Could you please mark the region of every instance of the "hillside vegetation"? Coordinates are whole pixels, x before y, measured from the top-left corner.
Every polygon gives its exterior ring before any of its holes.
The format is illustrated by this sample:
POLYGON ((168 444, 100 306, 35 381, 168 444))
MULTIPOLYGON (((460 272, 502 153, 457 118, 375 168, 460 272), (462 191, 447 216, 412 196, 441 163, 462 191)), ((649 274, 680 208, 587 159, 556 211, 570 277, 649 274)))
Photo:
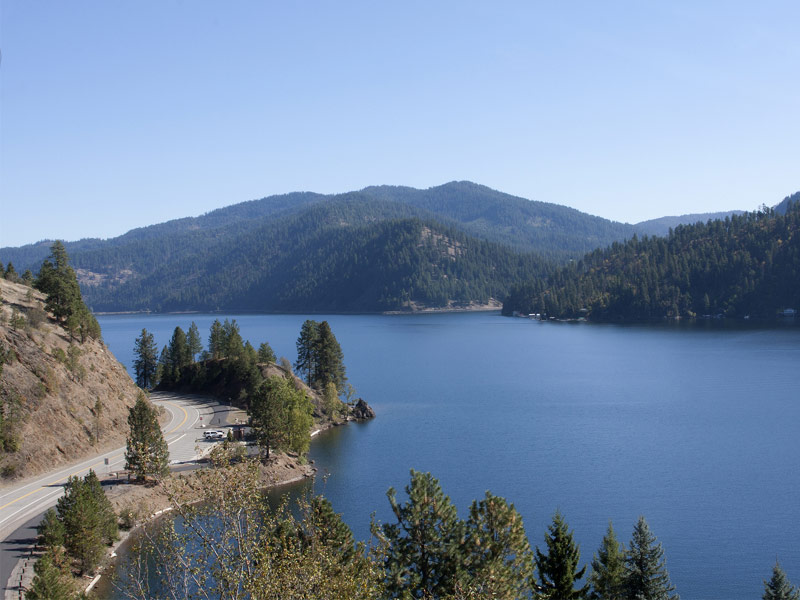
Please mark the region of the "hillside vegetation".
POLYGON ((124 445, 127 426, 128 409, 135 401, 138 389, 126 372, 100 339, 88 337, 81 342, 79 334, 70 332, 66 325, 57 321, 51 312, 45 311, 45 296, 27 285, 0 279, 1 304, 0 309, 0 399, 2 403, 2 447, 0 451, 0 468, 3 478, 30 476, 94 453, 124 445))
POLYGON ((558 318, 587 317, 594 320, 606 320, 692 317, 708 315, 773 317, 785 309, 800 309, 800 204, 787 203, 787 213, 783 215, 769 209, 705 223, 676 227, 667 238, 653 237, 636 238, 589 254, 575 264, 557 271, 545 280, 533 280, 514 289, 504 304, 503 313, 541 313, 558 318))

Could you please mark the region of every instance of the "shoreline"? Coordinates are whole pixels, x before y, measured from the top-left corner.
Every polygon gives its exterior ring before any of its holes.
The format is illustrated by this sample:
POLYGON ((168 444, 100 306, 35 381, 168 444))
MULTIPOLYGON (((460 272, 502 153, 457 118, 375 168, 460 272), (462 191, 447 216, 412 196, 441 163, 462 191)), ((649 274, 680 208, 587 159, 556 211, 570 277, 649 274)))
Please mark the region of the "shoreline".
POLYGON ((406 315, 446 313, 483 312, 502 311, 502 303, 457 307, 435 307, 414 309, 379 311, 266 311, 237 309, 208 311, 196 310, 159 312, 149 310, 129 311, 104 311, 92 312, 97 316, 154 315, 189 315, 193 314, 204 315, 324 315, 340 315, 344 316, 355 315, 406 315))

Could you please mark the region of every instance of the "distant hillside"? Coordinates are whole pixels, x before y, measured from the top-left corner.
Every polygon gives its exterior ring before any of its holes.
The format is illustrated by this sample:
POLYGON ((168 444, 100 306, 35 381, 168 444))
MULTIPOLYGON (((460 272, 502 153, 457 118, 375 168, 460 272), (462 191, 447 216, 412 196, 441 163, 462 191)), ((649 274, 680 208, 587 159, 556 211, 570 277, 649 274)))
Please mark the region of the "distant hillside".
MULTIPOLYGON (((344 194, 328 195, 300 192, 241 203, 207 213, 134 230, 110 240, 87 239, 66 244, 87 301, 95 311, 153 310, 158 311, 235 309, 266 311, 371 311, 421 307, 443 307, 483 302, 489 296, 500 300, 513 281, 539 275, 552 264, 566 264, 592 250, 645 233, 662 233, 688 220, 705 220, 718 214, 689 215, 659 219, 635 226, 613 222, 562 206, 522 199, 469 182, 454 182, 424 190, 405 187, 379 186, 344 194), (450 259, 447 269, 442 261, 423 259, 426 244, 406 233, 414 221, 471 249, 450 259)), ((51 244, 43 242, 21 248, 0 248, 0 262, 12 262, 19 273, 28 268, 36 272, 51 244)))
POLYGON ((44 310, 42 294, 26 286, 0 279, 0 364, 0 399, 2 403, 0 466, 2 478, 29 476, 95 453, 125 444, 128 409, 135 401, 138 390, 127 373, 101 341, 89 339, 80 344, 44 310))
POLYGON ((560 318, 587 317, 594 320, 641 319, 711 315, 773 317, 785 309, 800 309, 800 204, 795 204, 783 216, 770 209, 732 217, 728 220, 677 226, 669 237, 638 238, 590 253, 579 262, 554 273, 546 280, 538 279, 516 287, 505 301, 503 313, 541 313, 560 318))
MULTIPOLYGON (((332 196, 304 193, 289 194, 230 206, 196 218, 182 219, 132 231, 111 240, 84 240, 67 244, 87 302, 96 311, 152 310, 156 311, 233 309, 277 311, 370 311, 425 307, 438 308, 483 303, 492 297, 500 301, 513 281, 542 273, 547 260, 563 262, 597 246, 633 235, 631 226, 611 222, 564 207, 521 199, 467 182, 455 182, 427 190, 383 187, 332 196), (443 239, 456 240, 447 257, 431 249, 443 239), (433 232, 429 238, 419 238, 421 227, 433 232), (537 257, 524 255, 535 250, 537 257)), ((17 270, 36 269, 50 246, 43 243, 20 248, 0 250, 0 261, 13 262, 17 270)))
MULTIPOLYGON (((94 252, 93 257, 109 254, 132 253, 152 247, 171 255, 225 238, 229 238, 300 212, 316 204, 328 204, 361 200, 364 218, 373 221, 386 219, 385 204, 395 204, 395 211, 388 219, 399 215, 437 221, 479 238, 513 247, 519 251, 532 252, 560 261, 575 258, 594 248, 627 238, 637 231, 633 226, 609 221, 562 206, 519 198, 468 182, 453 182, 424 190, 405 187, 380 186, 338 195, 325 195, 301 192, 275 196, 241 203, 215 210, 199 217, 190 217, 132 230, 121 236, 109 240, 87 239, 64 244, 77 265, 83 263, 83 253, 94 252)), ((49 251, 50 240, 17 248, 0 248, 0 261, 13 263, 17 269, 38 267, 49 251)), ((93 259, 85 267, 93 271, 102 271, 102 264, 93 259)), ((139 273, 133 258, 129 268, 139 273)))
POLYGON ((354 198, 345 201, 317 204, 297 214, 266 224, 231 238, 210 239, 207 247, 173 256, 151 252, 156 265, 143 276, 117 280, 98 279, 98 285, 85 287, 87 300, 97 311, 130 310, 174 311, 179 310, 242 310, 292 312, 355 311, 378 311, 488 303, 490 298, 502 299, 514 280, 542 275, 547 264, 534 256, 519 254, 501 246, 472 238, 453 228, 414 217, 403 217, 403 206, 386 203, 377 211, 376 201, 354 198), (364 202, 372 209, 364 211, 364 202), (382 219, 373 222, 377 213, 382 219))
POLYGON ((681 225, 688 225, 698 223, 704 223, 710 220, 723 220, 734 215, 742 215, 744 211, 735 210, 733 211, 708 213, 687 214, 679 216, 667 216, 637 223, 635 227, 639 235, 643 234, 650 235, 665 236, 669 234, 669 230, 681 225))

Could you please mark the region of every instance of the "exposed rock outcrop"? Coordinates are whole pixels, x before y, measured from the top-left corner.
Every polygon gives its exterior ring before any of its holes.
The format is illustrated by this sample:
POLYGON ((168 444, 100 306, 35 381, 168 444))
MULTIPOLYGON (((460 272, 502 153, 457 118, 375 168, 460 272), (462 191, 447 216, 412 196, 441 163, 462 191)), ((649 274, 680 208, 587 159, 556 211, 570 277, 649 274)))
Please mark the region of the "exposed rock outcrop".
POLYGON ((371 419, 375 417, 375 412, 363 399, 359 398, 355 405, 353 407, 351 411, 351 415, 354 419, 359 420, 364 420, 371 419))

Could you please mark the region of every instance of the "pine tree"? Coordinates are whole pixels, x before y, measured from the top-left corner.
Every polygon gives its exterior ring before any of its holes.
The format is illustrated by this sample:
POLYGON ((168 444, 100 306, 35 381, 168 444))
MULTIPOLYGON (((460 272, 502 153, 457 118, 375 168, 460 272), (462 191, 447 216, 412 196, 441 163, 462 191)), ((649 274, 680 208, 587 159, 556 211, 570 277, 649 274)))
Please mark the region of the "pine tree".
POLYGON ((258 352, 258 361, 261 363, 275 363, 277 359, 275 354, 269 343, 265 342, 259 345, 258 352))
POLYGON ((589 579, 592 589, 591 600, 624 600, 624 591, 623 587, 625 574, 625 553, 624 549, 617 540, 612 524, 610 522, 597 554, 593 559, 591 565, 592 569, 589 579))
POLYGON ((58 321, 65 323, 69 317, 83 306, 80 290, 74 270, 69 265, 69 259, 62 242, 56 240, 51 247, 51 255, 42 265, 36 283, 36 287, 47 296, 46 303, 46 308, 55 316, 58 321))
POLYGON ((544 598, 554 598, 560 600, 576 600, 585 598, 588 591, 589 585, 574 590, 575 583, 583 577, 586 567, 576 570, 580 559, 579 547, 575 542, 566 522, 560 512, 556 511, 551 524, 545 537, 547 548, 547 554, 542 553, 537 546, 535 553, 535 563, 538 571, 539 583, 534 586, 535 597, 544 598))
POLYGON ((298 338, 296 343, 297 351, 297 360, 295 364, 295 368, 298 373, 305 376, 306 384, 311 385, 317 370, 316 362, 317 358, 316 349, 318 345, 318 322, 311 320, 306 320, 303 324, 298 338))
POLYGON ((343 389, 346 379, 342 350, 327 321, 322 321, 318 326, 316 344, 314 349, 316 354, 316 367, 313 380, 316 387, 323 389, 329 383, 333 383, 339 391, 343 389))
POLYGON ((158 385, 168 385, 172 383, 171 374, 169 367, 169 355, 167 346, 164 345, 159 355, 156 371, 156 375, 155 378, 158 385))
POLYGON ((644 517, 640 516, 635 526, 630 544, 625 554, 625 598, 632 600, 678 600, 679 596, 670 594, 675 590, 670 581, 665 562, 663 548, 651 531, 644 517))
POLYGON ((135 380, 137 385, 144 389, 150 389, 156 384, 156 375, 158 364, 157 347, 155 343, 153 335, 143 328, 139 337, 135 339, 134 353, 135 357, 134 362, 135 380))
POLYGON ((385 583, 387 593, 390 598, 446 597, 454 594, 464 576, 462 569, 463 555, 461 544, 463 537, 463 524, 457 517, 456 508, 442 491, 438 481, 428 473, 422 473, 411 470, 411 483, 405 489, 409 499, 404 505, 398 504, 395 489, 389 488, 387 495, 397 522, 383 525, 380 529, 375 531, 383 542, 385 583))
POLYGON ((41 522, 37 527, 38 540, 41 545, 48 548, 56 548, 64 545, 65 537, 65 531, 63 522, 59 519, 55 509, 50 508, 45 514, 41 522))
POLYGON ((126 469, 132 470, 138 480, 143 481, 149 476, 161 477, 168 473, 169 452, 158 422, 157 412, 147 399, 144 394, 140 393, 135 404, 130 410, 128 420, 130 431, 127 439, 126 460, 126 469))
POLYGON ((62 564, 61 550, 49 547, 46 552, 37 560, 34 566, 35 575, 30 588, 25 593, 26 600, 75 600, 78 596, 74 591, 67 571, 62 564))
POLYGON ((303 522, 304 527, 300 534, 306 544, 317 543, 335 551, 344 560, 350 560, 356 555, 356 547, 352 531, 344 522, 339 514, 335 513, 330 502, 322 496, 315 496, 309 501, 307 518, 303 522))
POLYGON ((328 383, 334 383, 339 392, 343 389, 347 380, 343 360, 343 352, 327 321, 319 322, 311 320, 305 320, 296 343, 298 355, 295 367, 299 373, 304 375, 307 384, 319 389, 324 389, 328 383))
POLYGON ((191 357, 191 362, 195 362, 197 355, 203 351, 203 347, 197 324, 192 322, 186 336, 186 343, 188 351, 191 357))
POLYGON ((222 325, 216 318, 210 327, 210 331, 208 345, 208 349, 209 353, 213 359, 218 359, 223 357, 224 353, 224 335, 222 325))
POLYGON ((241 356, 243 351, 244 345, 240 332, 240 328, 235 319, 231 320, 226 319, 222 325, 222 357, 227 358, 237 358, 241 356))
POLYGON ((174 382, 179 381, 182 369, 191 363, 191 355, 187 343, 187 335, 179 326, 174 329, 173 335, 168 346, 167 355, 166 374, 169 380, 174 382))
POLYGON ((83 478, 70 477, 65 487, 65 494, 58 500, 56 508, 57 514, 64 527, 64 546, 68 555, 77 560, 82 573, 92 572, 102 558, 104 545, 112 542, 117 536, 117 521, 112 507, 105 495, 93 470, 83 478))
POLYGON ((88 474, 84 477, 84 485, 86 486, 88 495, 92 500, 92 509, 98 520, 98 525, 101 536, 105 543, 111 544, 118 536, 118 523, 117 516, 110 501, 109 501, 104 492, 101 484, 95 472, 91 469, 88 474))
POLYGON ((790 583, 785 573, 777 561, 773 569, 772 576, 769 581, 764 580, 764 586, 765 590, 762 599, 765 600, 800 600, 800 591, 790 583))
POLYGON ((466 532, 463 546, 466 557, 464 563, 469 575, 469 582, 465 584, 469 591, 485 598, 525 598, 531 587, 533 572, 533 556, 524 528, 522 518, 513 506, 508 504, 503 498, 495 496, 487 491, 483 500, 473 502, 470 508, 470 515, 465 524, 466 532))

